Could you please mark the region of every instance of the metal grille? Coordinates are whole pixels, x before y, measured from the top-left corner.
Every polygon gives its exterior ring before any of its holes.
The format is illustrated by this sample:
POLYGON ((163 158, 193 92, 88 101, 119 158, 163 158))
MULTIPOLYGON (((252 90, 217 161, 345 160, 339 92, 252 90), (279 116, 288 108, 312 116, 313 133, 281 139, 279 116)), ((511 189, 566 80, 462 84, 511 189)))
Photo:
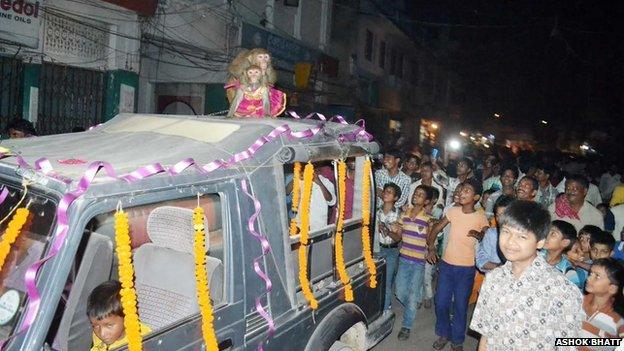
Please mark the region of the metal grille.
POLYGON ((24 66, 22 62, 16 59, 0 57, 0 130, 4 131, 8 122, 16 117, 21 117, 23 107, 22 102, 23 98, 22 94, 23 86, 23 70, 24 66))
POLYGON ((40 135, 54 134, 70 132, 75 127, 87 128, 102 122, 104 81, 104 73, 99 71, 44 63, 41 68, 39 95, 39 111, 37 123, 37 129, 40 135))

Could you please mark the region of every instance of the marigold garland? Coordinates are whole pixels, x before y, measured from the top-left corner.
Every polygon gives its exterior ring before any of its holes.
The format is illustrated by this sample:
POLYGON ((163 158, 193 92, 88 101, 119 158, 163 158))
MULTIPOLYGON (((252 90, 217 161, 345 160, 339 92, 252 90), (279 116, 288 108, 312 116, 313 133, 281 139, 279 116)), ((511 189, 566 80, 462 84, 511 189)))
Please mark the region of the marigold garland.
POLYGON ((364 260, 370 275, 369 288, 375 288, 377 284, 376 277, 376 267, 372 257, 370 238, 370 197, 371 179, 370 179, 372 168, 370 159, 367 157, 364 163, 362 173, 362 204, 361 208, 362 212, 362 229, 361 236, 364 260))
POLYGON ((336 265, 339 277, 344 286, 345 298, 346 301, 353 301, 353 292, 349 276, 346 270, 344 259, 343 236, 344 221, 346 202, 345 204, 346 196, 346 163, 343 161, 339 161, 338 166, 338 188, 339 192, 338 203, 338 216, 336 224, 335 246, 334 244, 336 265))
POLYGON ((142 339, 140 323, 137 310, 137 298, 134 286, 134 272, 132 260, 131 243, 129 232, 128 216, 122 209, 118 209, 114 216, 115 220, 115 233, 116 251, 119 262, 118 270, 120 283, 122 287, 120 292, 123 311, 125 316, 124 321, 125 332, 128 342, 128 349, 131 351, 138 351, 142 350, 142 339))
POLYGON ((202 335, 208 351, 218 350, 218 344, 213 323, 214 319, 213 310, 211 303, 210 292, 208 286, 207 273, 205 264, 206 260, 204 217, 204 212, 202 207, 199 206, 194 209, 193 216, 193 221, 195 233, 194 244, 195 267, 196 289, 199 307, 202 318, 202 335))
POLYGON ((309 227, 310 222, 309 213, 313 180, 314 172, 314 167, 311 163, 307 163, 304 169, 304 177, 303 192, 301 198, 301 209, 299 213, 301 222, 300 225, 300 244, 298 252, 299 262, 299 279, 303 294, 313 310, 318 309, 318 302, 313 295, 308 277, 307 247, 308 243, 309 227))
POLYGON ((0 242, 0 271, 2 270, 4 262, 10 251, 12 246, 21 232, 23 226, 26 222, 30 212, 27 208, 18 208, 12 218, 10 222, 9 222, 0 242))
MULTIPOLYGON (((301 174, 301 162, 295 162, 293 169, 293 179, 292 200, 292 204, 291 209, 293 213, 297 213, 299 209, 300 193, 301 189, 300 188, 301 178, 300 180, 301 174)), ((296 220, 296 216, 292 216, 294 217, 291 219, 289 231, 290 236, 294 236, 298 233, 298 229, 296 220)))

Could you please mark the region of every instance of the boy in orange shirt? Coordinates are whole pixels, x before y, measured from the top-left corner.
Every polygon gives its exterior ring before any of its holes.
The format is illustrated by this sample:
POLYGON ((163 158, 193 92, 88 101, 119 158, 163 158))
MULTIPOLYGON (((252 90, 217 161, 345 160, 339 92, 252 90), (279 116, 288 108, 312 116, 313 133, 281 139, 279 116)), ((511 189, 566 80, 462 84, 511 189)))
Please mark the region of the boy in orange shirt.
POLYGON ((450 224, 450 231, 446 249, 438 266, 439 272, 438 285, 435 297, 436 326, 435 329, 438 338, 433 345, 434 350, 442 350, 450 340, 451 342, 451 350, 458 351, 463 350, 467 318, 468 300, 473 286, 475 274, 475 250, 478 240, 488 227, 488 222, 484 212, 475 210, 475 204, 479 201, 482 190, 482 184, 474 179, 469 179, 462 183, 462 189, 460 193, 460 206, 451 208, 441 220, 430 231, 427 239, 428 261, 436 262, 438 258, 434 244, 437 234, 450 224))

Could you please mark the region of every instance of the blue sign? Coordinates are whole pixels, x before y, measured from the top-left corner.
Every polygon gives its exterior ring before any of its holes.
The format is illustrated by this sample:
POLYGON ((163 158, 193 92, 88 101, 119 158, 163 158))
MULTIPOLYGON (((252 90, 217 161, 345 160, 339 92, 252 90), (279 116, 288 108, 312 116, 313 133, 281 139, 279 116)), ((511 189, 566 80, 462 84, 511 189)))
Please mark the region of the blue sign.
POLYGON ((267 49, 271 54, 275 66, 291 70, 294 68, 294 64, 298 62, 315 62, 318 56, 319 52, 300 44, 295 40, 282 37, 271 32, 247 23, 243 22, 241 46, 250 49, 259 47, 267 49))

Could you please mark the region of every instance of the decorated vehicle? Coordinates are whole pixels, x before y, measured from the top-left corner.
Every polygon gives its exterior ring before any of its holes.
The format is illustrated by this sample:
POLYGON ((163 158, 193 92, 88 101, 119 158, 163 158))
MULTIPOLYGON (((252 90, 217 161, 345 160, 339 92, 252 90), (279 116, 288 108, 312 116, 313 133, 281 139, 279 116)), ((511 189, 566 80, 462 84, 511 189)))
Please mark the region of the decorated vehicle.
POLYGON ((113 279, 121 281, 126 333, 129 350, 367 350, 391 332, 394 314, 383 314, 385 262, 371 256, 371 212, 374 200, 369 156, 379 148, 360 125, 350 125, 337 117, 335 122, 317 118, 231 119, 202 117, 123 114, 87 132, 4 141, 0 164, 0 231, 0 338, 3 350, 89 350, 93 333, 86 311, 87 297, 98 284, 113 279), (142 337, 138 330, 139 321, 152 330, 142 337), (318 202, 318 188, 327 202, 318 202))

